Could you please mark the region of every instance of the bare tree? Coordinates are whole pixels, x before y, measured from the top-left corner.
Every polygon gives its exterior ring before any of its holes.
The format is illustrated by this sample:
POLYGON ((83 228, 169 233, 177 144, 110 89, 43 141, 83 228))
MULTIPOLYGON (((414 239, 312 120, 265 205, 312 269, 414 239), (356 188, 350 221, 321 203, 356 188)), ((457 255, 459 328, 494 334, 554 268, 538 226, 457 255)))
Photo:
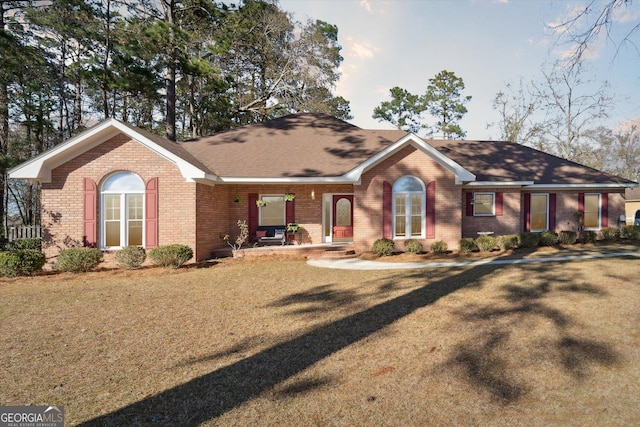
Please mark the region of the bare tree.
POLYGON ((535 114, 539 107, 539 101, 531 92, 531 88, 525 84, 521 77, 517 85, 511 82, 506 84, 505 89, 498 92, 495 97, 492 104, 493 108, 499 113, 500 117, 499 121, 488 125, 487 127, 497 126, 499 131, 499 139, 529 145, 544 129, 544 125, 535 120, 535 114))

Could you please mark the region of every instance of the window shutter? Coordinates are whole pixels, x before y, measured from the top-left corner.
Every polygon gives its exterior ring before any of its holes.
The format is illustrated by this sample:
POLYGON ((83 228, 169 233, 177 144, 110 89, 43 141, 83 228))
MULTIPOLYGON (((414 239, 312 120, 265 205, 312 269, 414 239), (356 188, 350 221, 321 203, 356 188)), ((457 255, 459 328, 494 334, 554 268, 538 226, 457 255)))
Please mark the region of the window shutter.
POLYGON ((248 226, 249 236, 255 236, 255 232, 257 231, 258 223, 258 208, 256 204, 258 197, 258 193, 249 193, 248 196, 248 226))
POLYGON ((555 231, 556 225, 556 193, 550 193, 549 196, 549 230, 551 231, 555 231))
POLYGON ((578 193, 578 211, 583 217, 584 215, 584 205, 585 193, 578 193))
POLYGON ((530 216, 531 194, 529 193, 524 193, 524 231, 526 232, 530 232, 531 230, 530 216))
POLYGON ((158 194, 158 178, 156 177, 150 179, 145 186, 145 248, 150 249, 158 246, 158 229, 159 231, 158 222, 159 213, 158 194))
POLYGON ((392 187, 390 183, 384 180, 383 185, 383 213, 382 217, 383 223, 383 238, 392 238, 392 187))
POLYGON ((85 247, 97 247, 97 187, 95 182, 89 178, 83 178, 83 185, 84 200, 83 205, 83 243, 85 247))
POLYGON ((465 202, 466 208, 466 216, 473 216, 473 211, 474 213, 473 206, 473 201, 474 193, 472 192, 466 192, 466 204, 465 202))
POLYGON ((503 216, 503 193, 501 192, 496 192, 495 195, 495 215, 498 216, 503 216))
POLYGON ((606 228, 609 226, 608 223, 608 215, 609 217, 608 208, 608 193, 602 193, 601 196, 601 228, 606 228))
POLYGON ((436 199, 436 182, 432 181, 427 185, 426 190, 426 208, 425 212, 426 214, 426 238, 432 239, 435 238, 435 234, 436 221, 435 217, 436 209, 435 203, 436 199))
POLYGON ((286 213, 285 218, 286 224, 293 223, 295 222, 295 199, 294 199, 290 201, 285 201, 285 205, 286 213))

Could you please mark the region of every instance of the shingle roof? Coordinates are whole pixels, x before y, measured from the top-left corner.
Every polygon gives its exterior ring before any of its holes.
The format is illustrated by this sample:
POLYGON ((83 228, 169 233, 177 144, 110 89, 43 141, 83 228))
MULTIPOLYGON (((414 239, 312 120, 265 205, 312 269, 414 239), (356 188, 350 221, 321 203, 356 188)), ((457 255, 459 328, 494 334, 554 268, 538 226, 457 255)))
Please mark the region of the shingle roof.
POLYGON ((404 136, 406 132, 398 130, 365 130, 325 114, 303 113, 283 117, 180 143, 179 145, 202 163, 211 171, 220 176, 235 177, 275 178, 292 177, 331 177, 343 175, 404 136))

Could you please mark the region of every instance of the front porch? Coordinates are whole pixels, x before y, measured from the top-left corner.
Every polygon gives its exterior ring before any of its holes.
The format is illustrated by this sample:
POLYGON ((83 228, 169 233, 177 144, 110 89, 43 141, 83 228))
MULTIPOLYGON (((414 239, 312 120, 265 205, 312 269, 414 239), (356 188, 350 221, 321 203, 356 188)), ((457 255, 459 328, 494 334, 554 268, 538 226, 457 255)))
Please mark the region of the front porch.
MULTIPOLYGON (((241 250, 241 256, 251 257, 275 255, 282 255, 295 257, 314 258, 346 258, 355 256, 354 245, 350 242, 338 242, 334 243, 309 244, 293 245, 245 246, 241 250)), ((229 257, 233 256, 231 247, 227 247, 212 251, 211 256, 212 259, 229 257)))

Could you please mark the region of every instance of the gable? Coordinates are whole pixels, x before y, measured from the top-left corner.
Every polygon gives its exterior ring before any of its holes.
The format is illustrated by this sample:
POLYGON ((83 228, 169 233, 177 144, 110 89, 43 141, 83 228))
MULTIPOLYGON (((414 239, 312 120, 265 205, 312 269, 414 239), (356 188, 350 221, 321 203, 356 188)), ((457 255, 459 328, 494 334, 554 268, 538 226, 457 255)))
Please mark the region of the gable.
POLYGON ((151 150, 177 166, 184 178, 188 181, 208 181, 217 179, 209 170, 190 154, 176 144, 172 142, 139 129, 130 126, 113 119, 108 119, 73 138, 25 162, 9 171, 9 178, 34 180, 44 182, 51 182, 52 176, 52 170, 95 148, 117 136, 123 134, 151 150))

